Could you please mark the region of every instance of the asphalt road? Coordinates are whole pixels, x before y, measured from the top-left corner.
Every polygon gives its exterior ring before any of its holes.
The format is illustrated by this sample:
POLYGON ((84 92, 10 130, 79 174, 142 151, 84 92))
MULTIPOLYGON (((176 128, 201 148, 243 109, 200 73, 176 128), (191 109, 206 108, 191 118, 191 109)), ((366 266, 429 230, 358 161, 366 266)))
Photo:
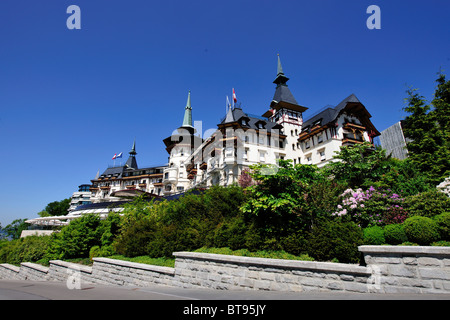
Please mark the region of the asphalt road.
POLYGON ((14 280, 0 280, 0 300, 188 300, 192 301, 199 300, 313 300, 450 300, 450 294, 368 294, 333 292, 318 292, 314 293, 308 292, 297 293, 291 292, 257 291, 229 291, 206 289, 189 289, 159 285, 147 287, 117 286, 89 285, 85 284, 79 289, 68 289, 65 283, 55 282, 22 281, 14 280))

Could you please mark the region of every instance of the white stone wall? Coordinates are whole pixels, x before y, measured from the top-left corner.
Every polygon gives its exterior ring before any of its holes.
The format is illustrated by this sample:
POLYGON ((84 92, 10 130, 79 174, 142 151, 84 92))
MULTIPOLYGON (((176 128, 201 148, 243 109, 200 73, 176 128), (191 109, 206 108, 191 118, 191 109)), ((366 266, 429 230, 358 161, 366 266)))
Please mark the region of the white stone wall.
POLYGON ((158 284, 192 288, 208 288, 226 290, 263 290, 304 292, 309 291, 337 291, 367 293, 450 293, 450 247, 390 246, 362 246, 358 248, 364 254, 366 266, 337 263, 256 258, 189 252, 175 252, 175 268, 163 267, 105 258, 95 258, 92 268, 57 260, 51 261, 48 268, 32 263, 22 263, 20 268, 7 264, 0 264, 0 279, 32 280, 37 281, 66 281, 70 278, 79 280, 81 285, 88 283, 140 286, 144 287, 153 284, 158 284))

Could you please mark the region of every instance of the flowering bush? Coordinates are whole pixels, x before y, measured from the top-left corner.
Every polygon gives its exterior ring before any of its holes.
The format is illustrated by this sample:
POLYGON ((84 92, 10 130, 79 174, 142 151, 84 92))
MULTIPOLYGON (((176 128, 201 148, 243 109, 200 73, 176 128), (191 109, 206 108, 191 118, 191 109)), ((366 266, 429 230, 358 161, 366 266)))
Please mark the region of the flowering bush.
POLYGON ((365 191, 360 188, 355 190, 351 189, 345 190, 340 196, 342 199, 342 203, 337 206, 337 211, 332 214, 332 215, 340 217, 345 217, 357 223, 360 227, 365 228, 369 226, 381 226, 396 223, 401 223, 408 217, 408 213, 402 206, 404 199, 399 195, 390 190, 376 189, 372 186, 365 191))

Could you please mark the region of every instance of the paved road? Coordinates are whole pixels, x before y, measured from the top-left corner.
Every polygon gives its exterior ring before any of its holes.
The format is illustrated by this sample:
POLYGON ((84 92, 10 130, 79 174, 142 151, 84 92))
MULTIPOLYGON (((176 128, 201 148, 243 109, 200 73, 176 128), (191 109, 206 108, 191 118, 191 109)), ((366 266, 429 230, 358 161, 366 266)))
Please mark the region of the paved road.
POLYGON ((374 294, 342 293, 338 292, 334 293, 323 292, 317 293, 304 293, 261 291, 227 291, 204 289, 188 289, 158 285, 143 288, 141 287, 89 285, 86 284, 79 289, 68 289, 65 283, 57 282, 43 282, 8 280, 0 280, 0 300, 192 300, 304 300, 419 300, 450 300, 450 294, 428 294, 424 295, 412 294, 374 294))

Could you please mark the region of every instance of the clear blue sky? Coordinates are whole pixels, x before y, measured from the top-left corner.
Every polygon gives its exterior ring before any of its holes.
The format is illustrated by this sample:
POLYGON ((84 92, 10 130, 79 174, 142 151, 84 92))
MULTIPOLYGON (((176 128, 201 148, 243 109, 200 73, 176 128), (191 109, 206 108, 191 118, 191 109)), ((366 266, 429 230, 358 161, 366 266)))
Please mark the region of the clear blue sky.
POLYGON ((288 84, 298 102, 309 108, 304 117, 329 104, 335 105, 353 92, 372 114, 373 122, 380 132, 403 118, 405 91, 409 85, 417 88, 430 100, 435 88, 436 74, 441 68, 449 74, 450 66, 450 2, 446 0, 409 1, 361 0, 330 1, 236 0, 183 1, 107 0, 1 0, 0 5, 0 163, 2 170, 0 189, 0 222, 3 227, 18 218, 33 218, 50 202, 70 197, 80 184, 87 183, 112 163, 113 153, 124 152, 124 162, 135 139, 137 144, 137 159, 140 166, 166 164, 167 156, 162 140, 181 124, 188 91, 191 90, 194 121, 203 121, 203 131, 215 127, 225 112, 225 98, 234 87, 244 111, 262 115, 267 109, 275 91, 273 81, 276 75, 276 54, 280 53, 285 74, 291 79, 288 84), (81 8, 81 30, 67 30, 67 7, 73 3, 81 8), (373 3, 381 8, 381 30, 368 30, 366 8, 373 3))

